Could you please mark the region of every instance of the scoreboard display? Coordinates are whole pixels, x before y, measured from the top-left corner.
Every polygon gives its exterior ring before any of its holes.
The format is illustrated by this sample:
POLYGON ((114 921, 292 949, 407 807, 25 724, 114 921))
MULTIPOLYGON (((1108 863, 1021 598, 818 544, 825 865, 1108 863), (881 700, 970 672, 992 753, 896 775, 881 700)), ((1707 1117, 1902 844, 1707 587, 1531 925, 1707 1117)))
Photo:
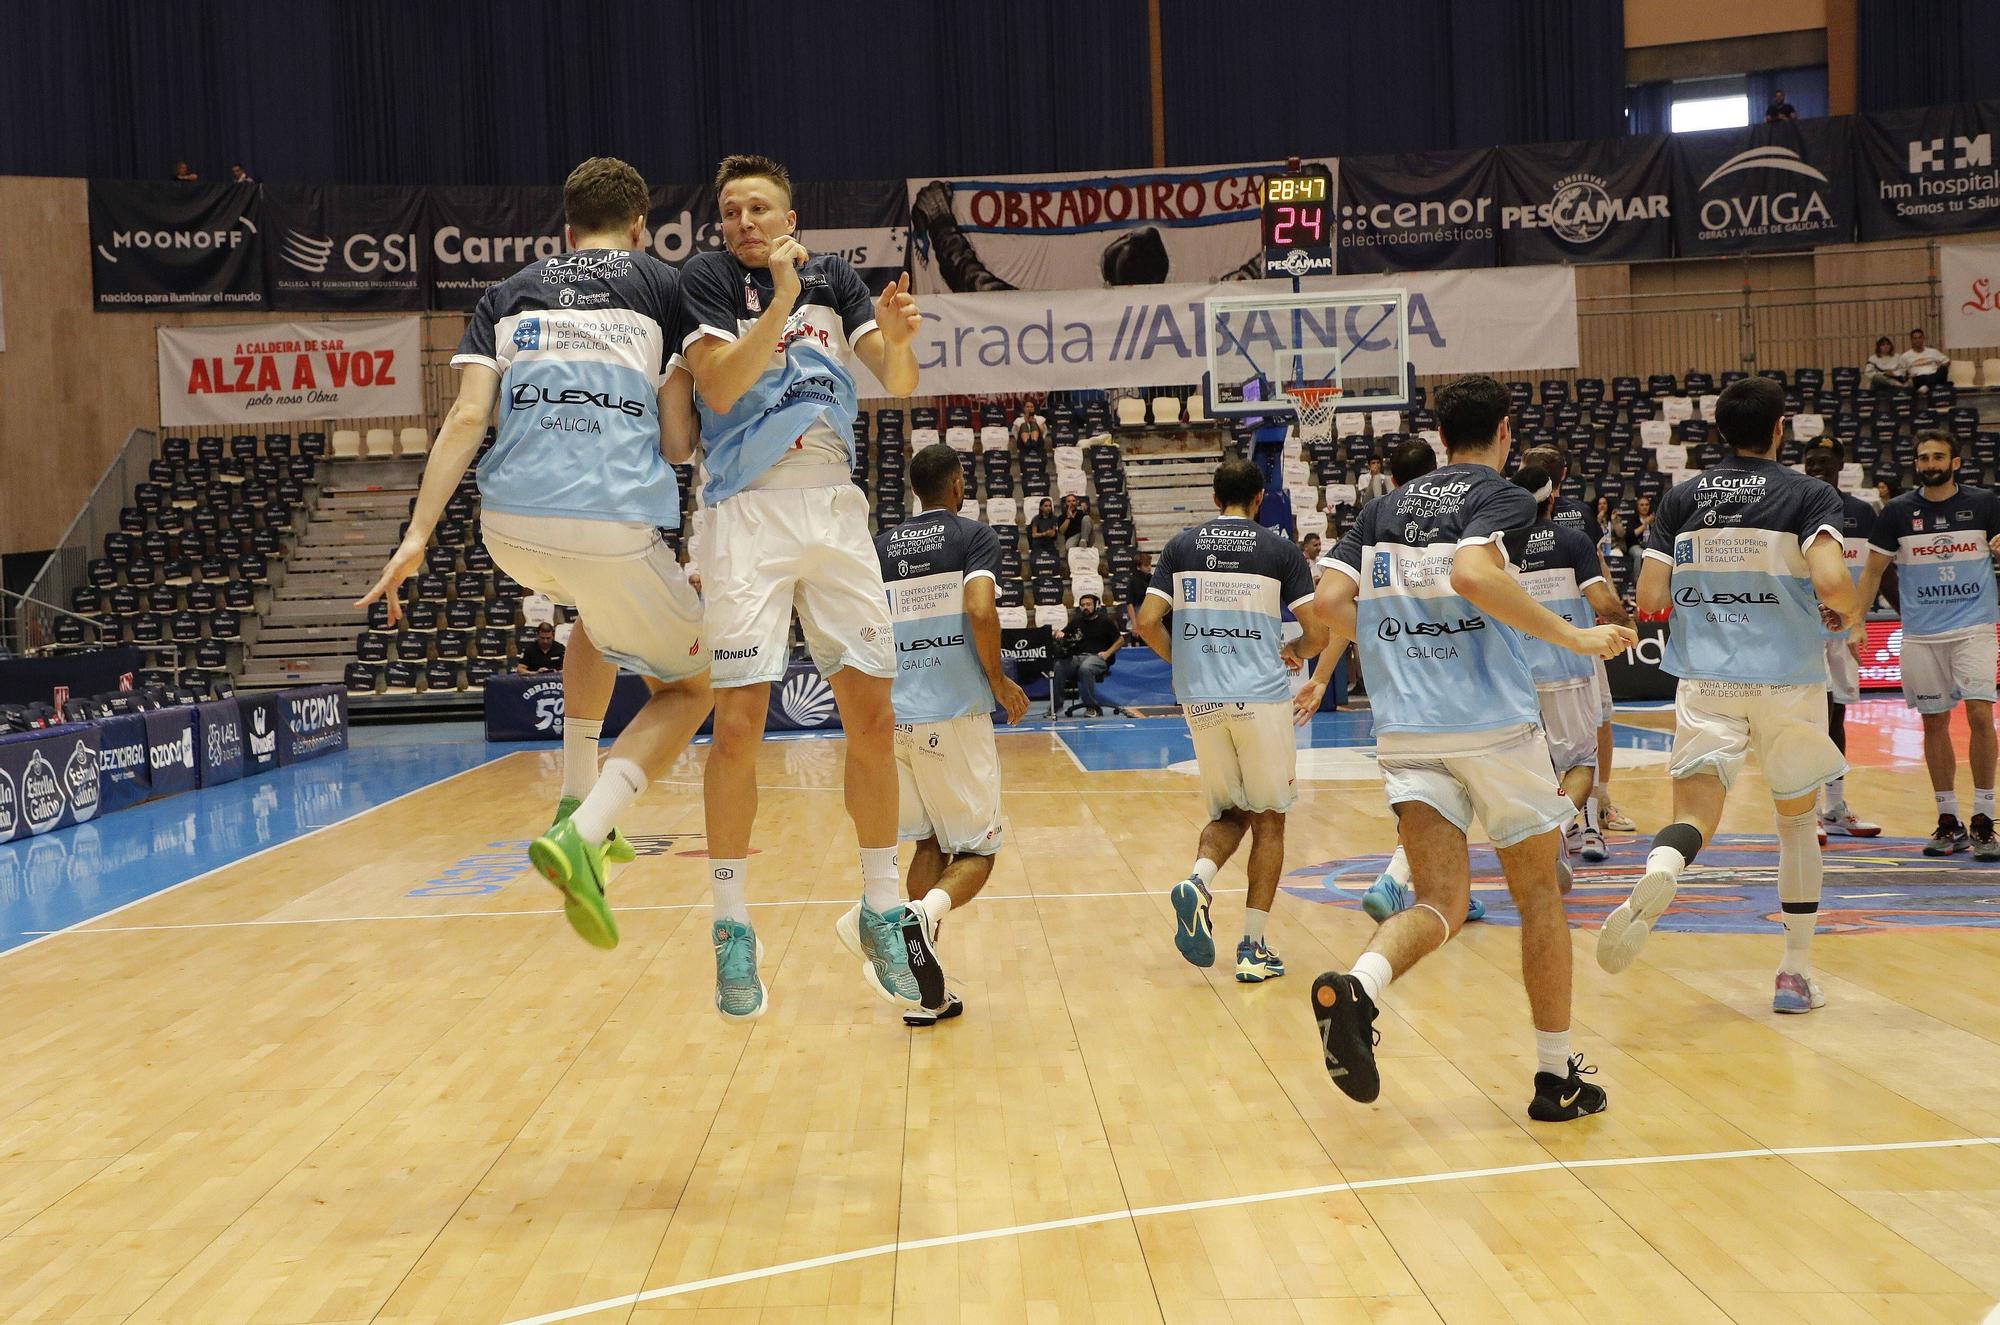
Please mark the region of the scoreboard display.
POLYGON ((1262 242, 1265 276, 1289 276, 1330 275, 1333 271, 1333 206, 1331 173, 1324 165, 1301 165, 1294 160, 1283 172, 1267 175, 1261 187, 1262 242))

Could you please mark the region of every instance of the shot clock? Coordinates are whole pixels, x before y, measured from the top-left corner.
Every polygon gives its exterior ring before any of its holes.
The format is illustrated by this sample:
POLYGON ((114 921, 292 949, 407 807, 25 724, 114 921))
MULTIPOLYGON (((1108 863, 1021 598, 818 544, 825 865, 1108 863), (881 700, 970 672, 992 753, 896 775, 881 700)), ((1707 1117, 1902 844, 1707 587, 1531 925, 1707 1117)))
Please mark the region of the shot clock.
POLYGON ((1288 276, 1296 279, 1311 275, 1330 275, 1333 271, 1333 205, 1331 173, 1321 165, 1303 165, 1294 157, 1282 172, 1267 175, 1261 188, 1262 246, 1264 253, 1264 272, 1267 277, 1288 276))

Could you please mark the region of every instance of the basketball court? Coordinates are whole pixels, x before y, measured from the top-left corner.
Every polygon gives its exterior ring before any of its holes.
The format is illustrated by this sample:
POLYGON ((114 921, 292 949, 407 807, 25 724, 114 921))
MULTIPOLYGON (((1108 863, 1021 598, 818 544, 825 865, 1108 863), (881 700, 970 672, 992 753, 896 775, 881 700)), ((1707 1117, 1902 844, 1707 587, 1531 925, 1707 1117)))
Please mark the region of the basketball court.
MULTIPOLYGON (((1834 841, 1818 960, 1831 1006, 1809 1019, 1770 1014, 1774 853, 1754 773, 1640 968, 1615 981, 1596 970, 1588 931, 1627 887, 1645 839, 1621 837, 1612 863, 1582 869, 1574 898, 1577 1039, 1612 1095, 1607 1114, 1555 1128, 1524 1120, 1532 1047, 1504 890, 1474 867, 1491 913, 1391 992, 1382 1024, 1383 1098, 1357 1107, 1328 1085, 1305 992, 1314 973, 1353 957, 1371 925, 1356 905, 1392 839, 1362 715, 1323 714, 1309 734, 1272 939, 1292 974, 1260 987, 1187 966, 1173 950, 1165 888, 1185 871, 1202 813, 1178 721, 1060 724, 1001 735, 1008 840, 986 897, 947 923, 943 951, 967 1014, 916 1032, 867 989, 831 930, 851 896, 837 738, 769 743, 752 894, 773 1005, 746 1028, 713 1013, 697 747, 629 824, 643 857, 612 882, 626 941, 609 954, 579 944, 521 849, 559 787, 556 751, 362 728, 351 751, 186 806, 172 800, 0 851, 7 903, 0 1137, 0 1318, 18 1321, 1233 1321, 1979 1321, 2000 1293, 2000 1022, 1984 978, 2000 948, 2000 874, 1926 868, 1919 734, 1898 702, 1856 708, 1851 800, 1887 826, 1876 842, 1834 841)), ((1645 826, 1666 811, 1658 711, 1621 714, 1618 799, 1645 826)), ((1219 880, 1218 928, 1237 923, 1241 864, 1219 880)))

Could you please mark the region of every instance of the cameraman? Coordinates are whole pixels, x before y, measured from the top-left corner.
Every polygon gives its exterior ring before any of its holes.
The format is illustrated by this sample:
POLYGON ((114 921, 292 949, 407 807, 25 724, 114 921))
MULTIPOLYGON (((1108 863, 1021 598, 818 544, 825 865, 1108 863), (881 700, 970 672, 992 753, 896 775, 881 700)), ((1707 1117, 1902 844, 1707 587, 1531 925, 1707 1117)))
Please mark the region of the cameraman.
POLYGON ((1096 698, 1096 686, 1125 642, 1124 636, 1093 594, 1085 594, 1079 600, 1057 643, 1058 659, 1055 664, 1051 689, 1051 717, 1065 716, 1062 700, 1067 683, 1073 679, 1078 689, 1077 712, 1090 717, 1103 716, 1096 698))

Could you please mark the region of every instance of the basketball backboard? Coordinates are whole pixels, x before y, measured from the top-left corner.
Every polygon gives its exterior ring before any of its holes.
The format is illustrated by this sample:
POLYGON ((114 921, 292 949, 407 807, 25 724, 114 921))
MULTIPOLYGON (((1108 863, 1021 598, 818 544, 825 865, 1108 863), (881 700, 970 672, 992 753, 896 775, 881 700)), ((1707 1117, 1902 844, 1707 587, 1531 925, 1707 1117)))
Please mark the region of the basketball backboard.
POLYGON ((1271 415, 1295 412, 1296 404, 1287 388, 1297 386, 1341 388, 1341 409, 1381 409, 1407 406, 1410 395, 1407 294, 1401 289, 1283 293, 1215 297, 1206 301, 1210 412, 1220 416, 1271 415))

